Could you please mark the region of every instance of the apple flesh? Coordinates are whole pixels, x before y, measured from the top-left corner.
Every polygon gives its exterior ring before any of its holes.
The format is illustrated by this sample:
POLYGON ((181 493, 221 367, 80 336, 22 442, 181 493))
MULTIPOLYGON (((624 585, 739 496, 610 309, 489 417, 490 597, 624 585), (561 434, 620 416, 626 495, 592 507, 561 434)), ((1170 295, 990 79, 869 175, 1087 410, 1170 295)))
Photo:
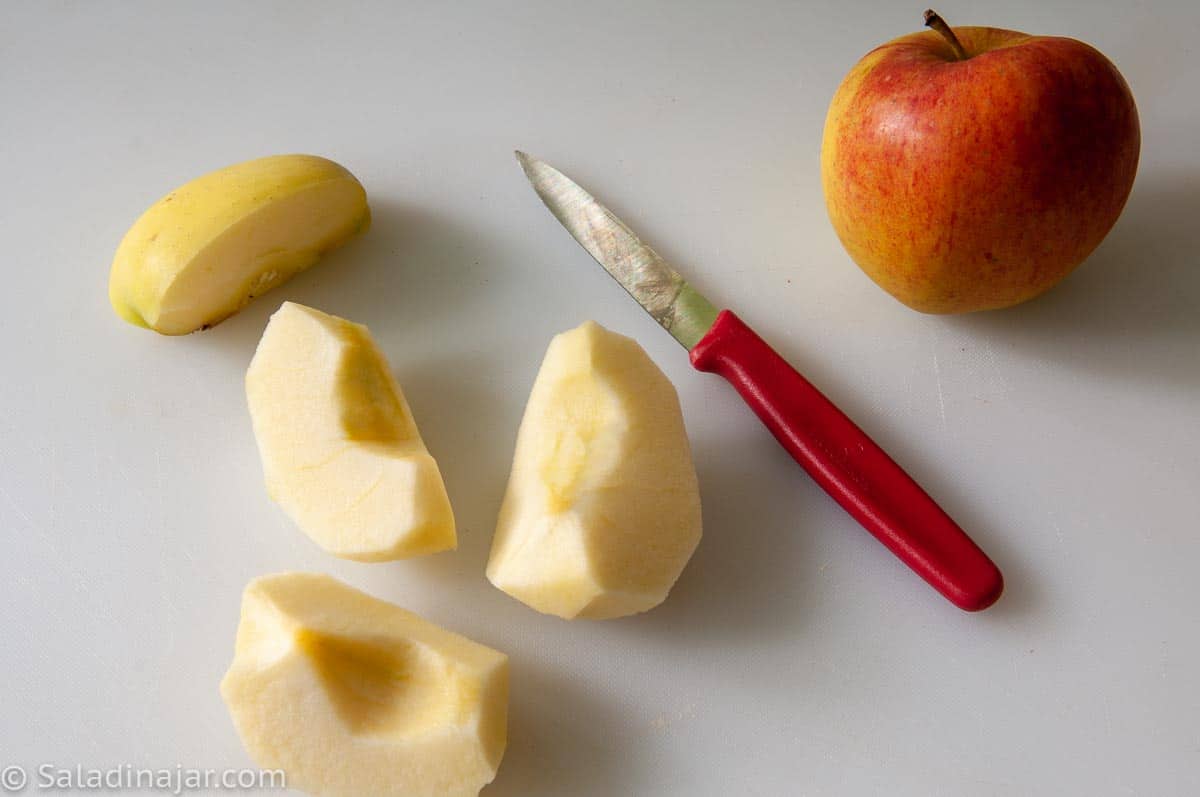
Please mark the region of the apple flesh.
POLYGON ((1140 149, 1139 123, 1133 97, 1116 67, 1097 50, 1077 40, 980 27, 953 28, 966 58, 959 58, 949 38, 932 30, 901 37, 871 51, 846 76, 832 100, 825 125, 821 160, 824 191, 831 222, 848 253, 870 278, 904 304, 927 313, 953 313, 1004 307, 1030 299, 1059 282, 1096 248, 1118 218, 1133 185, 1140 149))
POLYGON ((646 611, 662 602, 696 548, 701 535, 701 511, 698 485, 678 398, 673 385, 635 341, 590 322, 553 338, 535 381, 519 431, 510 478, 501 509, 486 575, 497 588, 541 612, 568 618, 610 618, 646 611))
POLYGON ((223 168, 185 184, 151 206, 125 235, 116 253, 110 273, 109 300, 118 315, 129 322, 172 336, 212 326, 241 309, 245 304, 315 263, 321 254, 369 227, 370 214, 364 189, 349 171, 328 159, 307 155, 285 155, 262 158, 223 168))
POLYGON ((246 375, 246 393, 268 492, 303 531, 331 554, 361 561, 379 561, 414 556, 456 547, 455 521, 437 463, 426 449, 404 395, 366 327, 287 301, 270 319, 246 375))
POLYGON ((373 598, 325 575, 289 573, 257 578, 244 591, 233 661, 219 688, 248 753, 261 768, 284 770, 288 785, 319 796, 474 797, 495 776, 505 749, 509 662, 504 654, 439 628, 398 607, 373 598))

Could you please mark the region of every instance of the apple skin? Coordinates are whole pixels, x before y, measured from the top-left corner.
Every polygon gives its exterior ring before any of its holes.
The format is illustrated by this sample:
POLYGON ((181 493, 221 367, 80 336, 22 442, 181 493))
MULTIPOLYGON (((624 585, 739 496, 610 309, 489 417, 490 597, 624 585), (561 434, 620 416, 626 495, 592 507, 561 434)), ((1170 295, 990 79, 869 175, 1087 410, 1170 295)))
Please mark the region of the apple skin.
POLYGON ((1138 118, 1132 94, 1116 67, 1097 50, 1077 40, 982 27, 953 28, 969 57, 958 61, 949 42, 934 30, 900 37, 871 51, 846 76, 833 98, 825 123, 821 159, 823 188, 831 221, 849 255, 877 285, 911 308, 928 313, 958 313, 1011 306, 1037 296, 1064 278, 1097 247, 1119 217, 1134 181, 1141 144, 1138 118))

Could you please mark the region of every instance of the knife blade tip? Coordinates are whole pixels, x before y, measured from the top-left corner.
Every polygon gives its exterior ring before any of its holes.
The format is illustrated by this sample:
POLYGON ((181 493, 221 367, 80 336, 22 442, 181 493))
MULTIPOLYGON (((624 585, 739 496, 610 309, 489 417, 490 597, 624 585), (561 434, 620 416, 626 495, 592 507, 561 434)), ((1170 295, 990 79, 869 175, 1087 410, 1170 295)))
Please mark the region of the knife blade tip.
POLYGON ((514 153, 519 164, 529 181, 537 188, 544 174, 548 168, 543 162, 532 156, 520 150, 515 150, 514 153))

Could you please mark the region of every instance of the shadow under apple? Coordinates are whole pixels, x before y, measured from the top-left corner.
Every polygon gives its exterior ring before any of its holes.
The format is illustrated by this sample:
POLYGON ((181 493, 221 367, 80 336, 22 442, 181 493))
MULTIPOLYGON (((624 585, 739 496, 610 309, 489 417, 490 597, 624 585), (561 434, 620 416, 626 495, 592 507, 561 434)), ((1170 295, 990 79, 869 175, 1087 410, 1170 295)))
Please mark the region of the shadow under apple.
POLYGON ((989 345, 1012 348, 1028 356, 1042 358, 1066 369, 1081 370, 1133 381, 1153 382, 1192 393, 1200 387, 1200 266, 1200 173, 1173 175, 1143 175, 1136 184, 1121 219, 1093 255, 1059 285, 1034 301, 1003 310, 945 318, 943 322, 959 331, 985 338, 989 345))
POLYGON ((189 336, 189 342, 238 351, 247 364, 269 317, 285 301, 294 301, 366 325, 386 352, 393 340, 426 347, 441 327, 473 318, 479 307, 504 283, 505 263, 498 261, 496 253, 504 251, 497 242, 449 217, 387 199, 371 200, 372 226, 362 235, 323 255, 317 264, 246 306, 242 311, 209 330, 189 336))
MULTIPOLYGON (((458 549, 451 555, 430 558, 420 569, 440 577, 485 584, 484 573, 499 510, 507 482, 515 438, 523 407, 521 396, 506 396, 488 386, 496 358, 486 349, 470 352, 447 353, 431 358, 400 350, 387 352, 418 423, 424 441, 438 463, 454 511, 458 535, 458 549)), ((536 370, 535 359, 527 366, 536 370)))
POLYGON ((617 709, 594 697, 576 674, 547 671, 543 658, 533 651, 528 654, 512 653, 507 750, 495 781, 483 790, 484 797, 529 797, 533 795, 572 795, 576 797, 601 797, 633 793, 639 773, 643 768, 636 737, 629 733, 628 721, 617 709))
POLYGON ((788 618, 796 617, 795 606, 812 607, 816 566, 808 555, 808 535, 813 533, 815 522, 806 519, 805 507, 826 499, 764 431, 756 445, 744 440, 694 441, 703 512, 703 540, 664 603, 646 613, 617 621, 627 632, 649 640, 669 640, 672 646, 685 644, 698 650, 706 646, 727 647, 732 641, 769 640, 783 634, 802 633, 794 624, 780 629, 781 610, 788 618), (780 493, 793 496, 790 511, 778 512, 780 493))

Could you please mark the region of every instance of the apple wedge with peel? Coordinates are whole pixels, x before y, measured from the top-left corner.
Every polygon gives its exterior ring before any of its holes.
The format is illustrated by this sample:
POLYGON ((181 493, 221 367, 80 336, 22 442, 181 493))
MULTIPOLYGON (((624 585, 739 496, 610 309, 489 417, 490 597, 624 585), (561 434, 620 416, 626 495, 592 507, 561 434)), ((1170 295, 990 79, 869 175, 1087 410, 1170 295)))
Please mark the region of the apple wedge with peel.
POLYGON ((287 301, 270 319, 246 375, 246 393, 269 494, 305 533, 327 551, 340 557, 362 561, 383 561, 443 551, 457 546, 454 518, 437 463, 426 449, 404 395, 366 327, 287 301))
POLYGON ((331 797, 475 797, 495 776, 505 749, 508 693, 508 660, 504 654, 442 629, 401 608, 376 599, 325 575, 287 573, 257 578, 245 589, 233 661, 219 688, 248 753, 261 768, 284 770, 289 787, 331 797))
POLYGON ((487 577, 498 588, 540 612, 567 618, 611 618, 647 611, 662 602, 681 573, 701 538, 701 510, 697 479, 677 395, 673 385, 635 341, 588 322, 553 339, 535 381, 518 434, 513 463, 487 567, 487 577))
POLYGON ((147 209, 121 240, 110 271, 109 297, 115 312, 126 321, 168 335, 179 335, 210 327, 237 312, 247 303, 314 264, 324 254, 369 227, 370 213, 364 188, 352 174, 337 163, 312 155, 282 155, 262 158, 219 169, 177 188, 147 209))

